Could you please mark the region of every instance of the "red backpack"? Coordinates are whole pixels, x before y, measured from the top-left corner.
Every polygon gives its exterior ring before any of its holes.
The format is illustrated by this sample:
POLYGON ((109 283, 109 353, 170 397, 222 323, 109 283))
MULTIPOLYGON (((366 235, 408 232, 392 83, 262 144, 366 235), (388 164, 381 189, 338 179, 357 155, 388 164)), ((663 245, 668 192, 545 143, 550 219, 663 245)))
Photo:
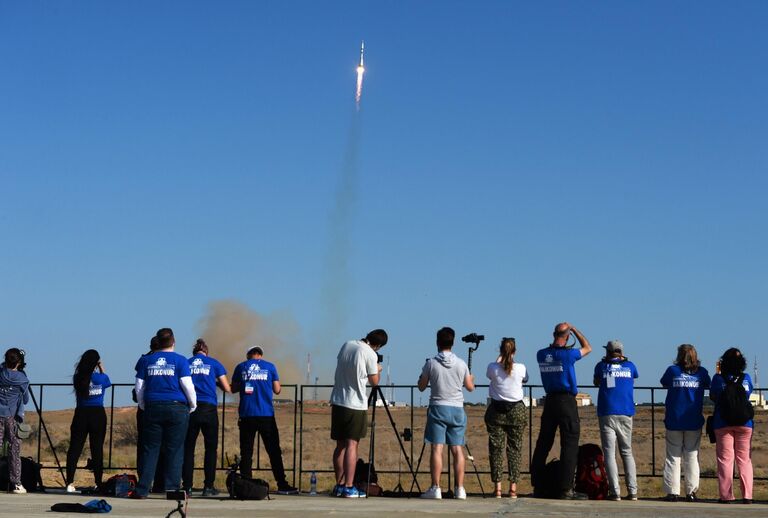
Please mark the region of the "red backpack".
POLYGON ((576 475, 575 490, 588 495, 589 499, 596 500, 602 500, 606 499, 608 492, 608 483, 603 454, 601 447, 595 444, 588 443, 580 446, 578 453, 578 461, 576 475))

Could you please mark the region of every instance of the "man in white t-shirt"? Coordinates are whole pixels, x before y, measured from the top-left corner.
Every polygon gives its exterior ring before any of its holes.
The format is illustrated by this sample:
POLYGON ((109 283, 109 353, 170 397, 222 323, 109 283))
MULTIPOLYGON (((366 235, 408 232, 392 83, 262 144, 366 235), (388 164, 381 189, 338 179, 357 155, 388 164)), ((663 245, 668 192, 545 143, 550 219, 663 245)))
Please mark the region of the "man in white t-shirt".
POLYGON ((365 497, 365 494, 354 487, 355 469, 358 457, 358 442, 367 434, 367 414, 368 400, 366 392, 366 383, 375 386, 379 384, 382 367, 377 360, 377 351, 388 342, 387 332, 382 329, 377 329, 370 332, 364 339, 348 341, 342 347, 338 355, 333 388, 330 400, 332 407, 331 430, 331 438, 337 442, 333 455, 333 462, 336 479, 336 484, 332 495, 349 498, 365 497))

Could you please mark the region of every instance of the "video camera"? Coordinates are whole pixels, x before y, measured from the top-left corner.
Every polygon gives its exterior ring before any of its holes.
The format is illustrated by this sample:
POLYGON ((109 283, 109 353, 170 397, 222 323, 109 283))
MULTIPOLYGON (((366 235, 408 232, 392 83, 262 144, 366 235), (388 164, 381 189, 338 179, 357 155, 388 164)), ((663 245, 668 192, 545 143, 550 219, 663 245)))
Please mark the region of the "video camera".
POLYGON ((381 354, 377 353, 377 363, 382 364, 384 360, 384 356, 381 354))
POLYGON ((479 335, 476 333, 471 333, 462 337, 462 341, 466 343, 473 343, 479 345, 479 343, 485 339, 485 335, 479 335))

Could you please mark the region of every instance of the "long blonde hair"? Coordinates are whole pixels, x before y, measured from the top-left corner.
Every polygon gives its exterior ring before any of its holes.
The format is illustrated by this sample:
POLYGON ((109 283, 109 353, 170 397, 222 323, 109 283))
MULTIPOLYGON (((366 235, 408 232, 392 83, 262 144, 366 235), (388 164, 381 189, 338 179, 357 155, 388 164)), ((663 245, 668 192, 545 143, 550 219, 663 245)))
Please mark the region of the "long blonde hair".
POLYGON ((697 352, 694 346, 690 344, 683 344, 678 347, 675 363, 677 365, 686 373, 693 374, 699 369, 701 363, 698 358, 697 352))
POLYGON ((516 351, 516 343, 514 338, 505 338, 507 337, 501 339, 500 348, 500 362, 508 375, 511 375, 514 362, 514 355, 516 351))

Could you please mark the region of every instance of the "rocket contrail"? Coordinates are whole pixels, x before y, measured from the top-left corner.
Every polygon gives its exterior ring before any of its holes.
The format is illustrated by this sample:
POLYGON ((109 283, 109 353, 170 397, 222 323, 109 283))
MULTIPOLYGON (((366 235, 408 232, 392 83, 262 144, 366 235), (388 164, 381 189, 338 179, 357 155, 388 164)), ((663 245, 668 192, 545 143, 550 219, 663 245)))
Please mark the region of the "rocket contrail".
POLYGON ((362 91, 363 82, 363 78, 365 70, 364 65, 364 41, 361 41, 360 58, 359 64, 357 68, 357 81, 356 94, 355 96, 357 109, 359 110, 360 106, 362 91))

